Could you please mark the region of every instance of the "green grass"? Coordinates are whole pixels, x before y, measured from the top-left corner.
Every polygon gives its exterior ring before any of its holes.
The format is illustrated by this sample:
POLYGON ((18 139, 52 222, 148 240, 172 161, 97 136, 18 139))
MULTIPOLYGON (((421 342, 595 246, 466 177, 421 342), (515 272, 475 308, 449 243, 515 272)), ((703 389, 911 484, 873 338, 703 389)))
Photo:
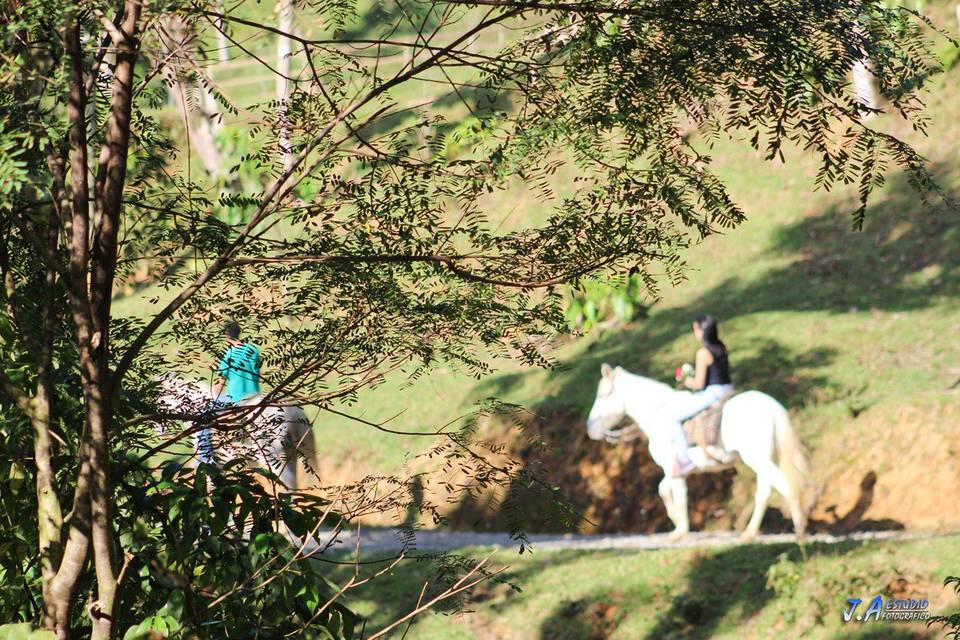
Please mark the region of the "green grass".
MULTIPOLYGON (((888 623, 844 624, 841 617, 847 598, 858 597, 868 602, 875 596, 928 599, 932 613, 954 612, 960 605, 960 600, 941 582, 960 565, 960 538, 951 537, 901 542, 846 543, 838 545, 748 545, 702 550, 679 550, 607 552, 537 552, 520 555, 508 550, 497 551, 491 563, 510 566, 501 578, 521 586, 519 593, 505 584, 485 583, 466 604, 467 614, 425 613, 412 627, 406 637, 427 640, 457 638, 540 639, 544 640, 708 638, 904 638, 939 637, 919 622, 897 625, 888 623)), ((409 563, 353 593, 348 602, 361 615, 368 616, 367 635, 412 609, 430 572, 425 563, 409 563)), ((473 550, 467 554, 477 560, 490 551, 473 550)))

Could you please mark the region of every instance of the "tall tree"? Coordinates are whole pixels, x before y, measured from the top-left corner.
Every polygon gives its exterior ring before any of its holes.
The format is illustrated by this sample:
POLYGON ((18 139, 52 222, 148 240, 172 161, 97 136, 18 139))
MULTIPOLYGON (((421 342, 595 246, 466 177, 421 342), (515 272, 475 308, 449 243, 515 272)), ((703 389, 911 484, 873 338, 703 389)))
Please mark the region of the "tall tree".
MULTIPOLYGON (((349 518, 365 494, 359 484, 321 499, 266 494, 229 467, 190 475, 170 463, 155 471, 132 448, 160 449, 146 439, 154 424, 201 416, 168 415, 154 404, 156 375, 211 354, 220 321, 238 318, 270 348, 266 404, 305 403, 329 412, 398 367, 418 376, 441 360, 482 375, 489 354, 549 365, 528 336, 563 325, 557 286, 598 272, 638 274, 654 289, 658 269, 675 278, 683 267, 678 253, 691 238, 742 222, 743 214, 710 169, 709 139, 742 131, 772 159, 790 142, 820 156, 819 185, 852 180, 861 188, 855 224, 862 224, 870 194, 890 164, 902 167, 921 194, 939 193, 921 158, 904 142, 867 126, 848 79, 859 61, 870 58, 880 90, 903 116, 915 119, 921 106, 916 94, 933 68, 914 13, 873 1, 619 2, 562 3, 522 0, 398 0, 361 33, 355 4, 340 0, 303 8, 302 25, 321 25, 301 36, 256 17, 257 6, 118 0, 18 0, 4 4, 0 168, 4 191, 0 265, 4 282, 0 320, 0 392, 8 467, 27 446, 33 498, 3 487, 3 507, 31 513, 16 529, 18 552, 1 561, 30 586, 4 613, 28 619, 64 638, 77 628, 104 639, 161 614, 200 636, 236 628, 255 613, 267 636, 319 626, 349 636, 349 626, 332 605, 358 578, 325 594, 312 566, 263 527, 274 516, 307 533, 334 510, 349 518), (274 101, 217 99, 251 144, 238 165, 252 165, 265 182, 262 192, 219 196, 183 175, 182 151, 162 125, 163 76, 173 59, 161 33, 172 19, 191 26, 201 38, 223 38, 270 75, 278 69, 250 43, 267 34, 292 44, 307 71, 278 116, 274 101), (116 285, 143 259, 158 264, 163 303, 147 316, 118 316, 112 307, 116 285), (487 193, 524 188, 550 212, 542 223, 503 228, 483 206, 487 193), (461 103, 470 120, 444 122, 443 107, 461 103), (212 212, 219 206, 238 210, 240 224, 228 224, 212 212), (563 166, 576 180, 557 189, 550 177, 563 166), (208 492, 204 474, 220 474, 208 492), (692 123, 704 137, 684 135, 692 123), (288 593, 309 594, 293 605, 288 593)), ((483 463, 468 430, 438 430, 438 453, 464 465, 483 463)), ((507 481, 524 470, 487 467, 477 477, 507 481)))
POLYGON ((158 36, 165 56, 164 73, 170 95, 182 120, 189 148, 196 151, 204 169, 214 181, 221 176, 223 162, 215 138, 221 115, 209 81, 198 64, 195 49, 196 34, 178 15, 161 17, 158 36))
POLYGON ((278 18, 276 91, 278 128, 279 128, 278 142, 279 152, 283 159, 282 165, 285 170, 289 168, 292 158, 292 150, 290 146, 290 127, 288 115, 289 107, 292 43, 292 39, 287 35, 293 32, 294 20, 294 6, 292 0, 279 0, 277 4, 277 12, 278 18))

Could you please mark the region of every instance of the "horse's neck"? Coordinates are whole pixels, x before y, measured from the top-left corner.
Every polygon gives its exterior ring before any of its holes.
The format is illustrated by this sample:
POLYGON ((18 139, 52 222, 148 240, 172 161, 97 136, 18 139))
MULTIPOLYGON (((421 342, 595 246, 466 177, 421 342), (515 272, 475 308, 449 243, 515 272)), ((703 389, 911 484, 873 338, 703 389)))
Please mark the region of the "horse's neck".
POLYGON ((668 403, 674 400, 678 391, 663 383, 652 379, 629 373, 624 373, 626 384, 624 385, 626 414, 649 436, 655 426, 654 419, 668 403))

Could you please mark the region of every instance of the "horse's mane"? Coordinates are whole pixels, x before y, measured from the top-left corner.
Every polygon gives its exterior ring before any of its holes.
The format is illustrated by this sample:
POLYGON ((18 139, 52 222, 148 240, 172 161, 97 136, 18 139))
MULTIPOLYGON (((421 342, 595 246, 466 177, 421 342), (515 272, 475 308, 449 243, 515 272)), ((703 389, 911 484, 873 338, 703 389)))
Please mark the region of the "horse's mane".
POLYGON ((620 366, 618 375, 623 375, 629 382, 643 387, 651 393, 659 393, 663 394, 675 392, 675 389, 669 385, 652 378, 645 377, 628 371, 620 366))

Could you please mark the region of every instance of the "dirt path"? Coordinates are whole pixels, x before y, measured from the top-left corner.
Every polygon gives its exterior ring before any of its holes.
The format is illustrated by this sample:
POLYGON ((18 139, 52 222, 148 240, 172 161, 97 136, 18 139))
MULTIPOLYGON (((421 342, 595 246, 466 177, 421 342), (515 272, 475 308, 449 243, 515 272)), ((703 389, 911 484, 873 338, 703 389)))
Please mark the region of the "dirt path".
MULTIPOLYGON (((532 550, 648 550, 674 548, 697 548, 733 545, 740 543, 735 532, 694 532, 682 540, 672 541, 667 534, 606 534, 588 535, 566 534, 530 534, 529 539, 532 550)), ((447 551, 469 547, 517 548, 519 544, 504 533, 490 533, 432 530, 417 531, 414 539, 409 539, 409 534, 397 529, 370 529, 361 531, 360 544, 362 554, 395 552, 403 550, 424 552, 447 551)), ((807 535, 806 542, 833 544, 848 541, 906 540, 937 537, 937 534, 896 531, 877 531, 837 535, 822 533, 807 535)), ((753 542, 759 544, 778 544, 795 542, 793 534, 764 534, 753 542)), ((349 551, 356 547, 355 533, 342 533, 332 547, 336 550, 349 551)))

